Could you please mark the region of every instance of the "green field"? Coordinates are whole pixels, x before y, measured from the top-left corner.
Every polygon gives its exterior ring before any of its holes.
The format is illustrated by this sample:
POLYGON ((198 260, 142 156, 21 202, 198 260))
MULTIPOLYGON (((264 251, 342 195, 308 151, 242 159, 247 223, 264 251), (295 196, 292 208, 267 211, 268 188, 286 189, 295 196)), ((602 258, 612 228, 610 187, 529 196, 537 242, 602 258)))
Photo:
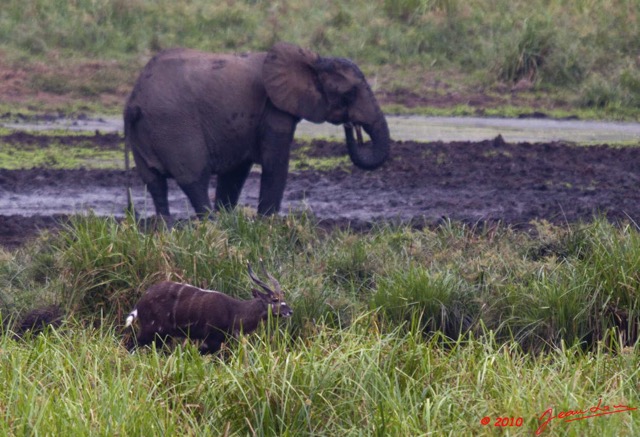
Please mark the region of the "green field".
MULTIPOLYGON (((62 108, 66 110, 118 111, 139 69, 157 50, 180 45, 212 51, 236 51, 267 50, 275 41, 286 40, 316 50, 322 54, 352 58, 362 67, 376 90, 399 96, 412 94, 432 97, 432 101, 460 97, 450 110, 457 112, 475 97, 498 98, 498 106, 534 106, 541 109, 573 108, 591 116, 637 119, 640 91, 639 54, 640 50, 640 5, 637 0, 583 0, 568 2, 557 0, 468 0, 398 0, 313 2, 309 0, 273 2, 257 0, 230 0, 216 3, 205 0, 174 1, 112 0, 5 0, 0 11, 0 66, 18 79, 14 86, 25 93, 22 109, 62 108), (43 98, 43 94, 66 98, 43 98)), ((429 108, 429 100, 420 105, 429 108)))

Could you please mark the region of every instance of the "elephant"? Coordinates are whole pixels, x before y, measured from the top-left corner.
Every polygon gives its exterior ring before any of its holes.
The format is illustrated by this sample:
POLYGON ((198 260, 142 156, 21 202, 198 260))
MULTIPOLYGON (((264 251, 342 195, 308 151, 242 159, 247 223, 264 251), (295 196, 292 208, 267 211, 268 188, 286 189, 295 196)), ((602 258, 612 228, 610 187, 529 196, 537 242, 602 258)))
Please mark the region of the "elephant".
POLYGON ((279 211, 287 179, 291 145, 297 124, 303 119, 316 123, 326 122, 344 126, 347 150, 352 161, 359 168, 370 170, 380 167, 389 157, 390 136, 386 119, 364 75, 355 63, 345 58, 323 57, 312 51, 286 42, 278 42, 269 51, 244 54, 215 54, 184 48, 169 49, 156 54, 142 70, 126 102, 124 112, 125 144, 125 161, 128 165, 128 150, 132 151, 137 170, 153 200, 157 217, 170 218, 167 178, 174 178, 191 203, 198 216, 205 217, 211 210, 208 188, 211 175, 217 175, 214 210, 233 208, 237 203, 241 190, 253 164, 261 165, 259 200, 257 210, 259 215, 270 215, 279 211), (363 142, 361 128, 369 135, 371 142, 363 142))

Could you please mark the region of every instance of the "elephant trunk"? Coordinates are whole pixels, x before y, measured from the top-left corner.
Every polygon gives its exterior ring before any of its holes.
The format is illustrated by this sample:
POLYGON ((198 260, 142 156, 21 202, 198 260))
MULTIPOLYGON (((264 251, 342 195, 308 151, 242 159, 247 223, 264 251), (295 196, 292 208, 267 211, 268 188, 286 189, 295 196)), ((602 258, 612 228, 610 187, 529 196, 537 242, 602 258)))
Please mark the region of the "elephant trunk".
POLYGON ((357 132, 357 141, 353 134, 354 124, 346 124, 344 127, 348 152, 353 163, 358 167, 365 170, 373 170, 381 166, 388 158, 390 146, 390 136, 388 126, 383 115, 371 124, 363 124, 362 127, 371 139, 371 144, 364 144, 360 129, 360 125, 354 125, 357 132))

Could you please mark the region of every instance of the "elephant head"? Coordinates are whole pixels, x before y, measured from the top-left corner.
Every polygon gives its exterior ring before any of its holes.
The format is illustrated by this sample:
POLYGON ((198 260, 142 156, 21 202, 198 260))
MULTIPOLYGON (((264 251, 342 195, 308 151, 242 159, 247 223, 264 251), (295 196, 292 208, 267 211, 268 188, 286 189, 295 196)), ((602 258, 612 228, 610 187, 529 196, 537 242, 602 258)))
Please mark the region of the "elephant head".
POLYGON ((361 169, 372 170, 382 165, 389 156, 390 135, 386 120, 363 74, 355 63, 347 59, 322 57, 313 52, 288 43, 276 43, 267 55, 263 67, 263 78, 268 97, 277 108, 301 118, 318 123, 326 121, 336 125, 343 124, 345 128, 347 148, 352 162, 361 169), (360 128, 364 129, 371 139, 371 144, 364 144, 360 128), (354 139, 354 127, 357 134, 354 139))

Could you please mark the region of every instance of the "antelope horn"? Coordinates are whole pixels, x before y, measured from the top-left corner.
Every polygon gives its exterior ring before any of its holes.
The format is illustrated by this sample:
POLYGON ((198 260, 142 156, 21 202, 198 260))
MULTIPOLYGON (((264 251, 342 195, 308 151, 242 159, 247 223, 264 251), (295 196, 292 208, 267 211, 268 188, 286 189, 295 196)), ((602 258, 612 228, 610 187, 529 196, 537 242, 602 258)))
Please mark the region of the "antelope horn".
POLYGON ((269 293, 273 293, 274 292, 266 283, 262 281, 255 275, 253 271, 250 263, 248 263, 248 272, 251 279, 258 285, 262 288, 269 293))
POLYGON ((261 264, 262 270, 264 275, 268 277, 271 282, 275 292, 279 293, 280 295, 284 295, 284 293, 279 282, 270 274, 266 271, 264 264, 261 259, 261 264))

